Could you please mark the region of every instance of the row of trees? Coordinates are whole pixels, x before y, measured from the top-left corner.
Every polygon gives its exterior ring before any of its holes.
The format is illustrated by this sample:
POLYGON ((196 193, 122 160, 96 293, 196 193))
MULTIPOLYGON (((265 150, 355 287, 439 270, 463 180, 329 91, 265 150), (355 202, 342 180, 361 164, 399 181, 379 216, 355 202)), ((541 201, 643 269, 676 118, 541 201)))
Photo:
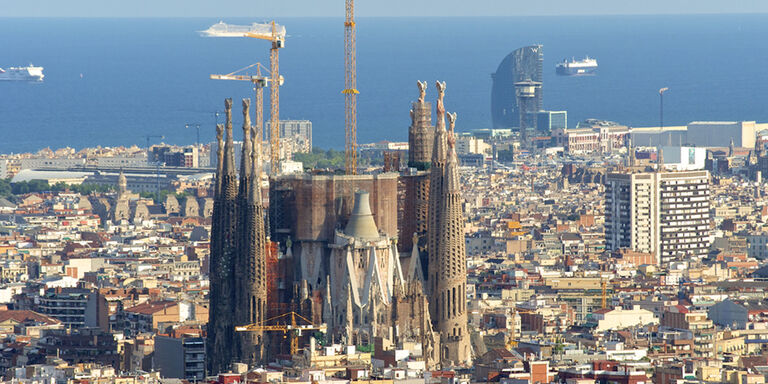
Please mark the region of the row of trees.
POLYGON ((51 185, 46 180, 34 180, 11 183, 9 179, 0 179, 0 196, 5 197, 30 193, 49 192, 57 192, 68 191, 85 195, 95 192, 106 192, 114 190, 113 186, 93 184, 89 184, 71 185, 61 182, 51 185))
MULTIPOLYGON (((317 148, 313 148, 311 153, 293 153, 293 160, 297 161, 302 163, 305 170, 314 169, 320 169, 343 170, 345 167, 345 152, 343 151, 331 149, 327 150, 317 148)), ((358 157, 358 165, 362 166, 383 164, 382 159, 378 158, 373 159, 362 157, 358 157)))
MULTIPOLYGON (((170 191, 166 190, 162 190, 158 193, 154 192, 141 192, 140 195, 143 198, 151 198, 156 203, 161 203, 165 202, 166 197, 170 194, 174 194, 170 191)), ((175 193, 176 198, 181 203, 189 194, 185 192, 181 192, 179 193, 175 193)))
MULTIPOLYGON (((67 191, 84 195, 88 195, 92 193, 104 193, 114 191, 116 187, 112 186, 97 184, 88 184, 72 185, 61 182, 51 185, 46 180, 34 180, 11 183, 9 179, 0 179, 0 197, 9 197, 31 193, 50 192, 62 192, 67 191)), ((164 202, 167 195, 173 193, 167 190, 163 190, 158 193, 150 192, 141 192, 140 196, 144 198, 151 198, 157 203, 164 202)), ((184 192, 175 194, 178 200, 184 200, 188 194, 184 192)))

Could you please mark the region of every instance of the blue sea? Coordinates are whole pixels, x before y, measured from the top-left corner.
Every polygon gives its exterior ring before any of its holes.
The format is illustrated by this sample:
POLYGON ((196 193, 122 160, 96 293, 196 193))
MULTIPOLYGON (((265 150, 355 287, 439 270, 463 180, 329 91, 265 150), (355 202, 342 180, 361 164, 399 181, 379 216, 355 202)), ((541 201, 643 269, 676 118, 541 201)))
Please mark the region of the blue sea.
MULTIPOLYGON (((570 126, 586 118, 608 119, 632 126, 658 126, 659 88, 670 87, 664 98, 665 125, 682 125, 694 120, 768 120, 768 50, 764 41, 768 33, 768 15, 683 15, 679 16, 609 16, 462 18, 359 18, 358 23, 358 142, 407 141, 410 102, 417 98, 416 79, 430 82, 427 99, 435 98, 434 80, 446 80, 446 110, 458 112, 457 130, 489 128, 491 75, 505 55, 523 45, 544 44, 544 108, 568 111, 570 126), (557 77, 553 68, 561 59, 586 55, 599 59, 598 75, 586 77, 557 77)), ((168 144, 190 144, 196 141, 195 129, 185 129, 186 124, 201 124, 201 142, 213 140, 217 111, 223 111, 223 98, 236 98, 235 126, 242 121, 238 99, 254 96, 249 82, 209 80, 209 73, 227 73, 256 62, 269 64, 269 42, 242 38, 202 38, 196 31, 206 29, 218 19, 98 19, 0 18, 0 67, 34 64, 46 67, 44 83, 0 82, 0 153, 32 151, 47 148, 146 144, 145 135, 163 135, 168 144)), ((288 18, 279 20, 289 30, 285 48, 280 51, 280 68, 286 82, 281 89, 281 119, 308 119, 313 122, 315 147, 344 148, 343 72, 343 24, 341 18, 288 18)), ((261 20, 231 18, 224 21, 243 24, 261 20)))

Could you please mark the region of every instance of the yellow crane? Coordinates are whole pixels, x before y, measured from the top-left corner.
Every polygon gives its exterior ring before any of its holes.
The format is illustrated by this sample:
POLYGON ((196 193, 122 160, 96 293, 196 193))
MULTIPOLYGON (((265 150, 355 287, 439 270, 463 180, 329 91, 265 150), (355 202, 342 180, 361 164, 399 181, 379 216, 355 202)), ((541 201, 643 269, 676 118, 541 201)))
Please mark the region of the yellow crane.
MULTIPOLYGON (((263 129, 263 88, 267 86, 272 79, 269 77, 262 75, 261 70, 263 69, 267 74, 271 75, 269 71, 262 64, 258 62, 224 75, 216 74, 209 75, 211 79, 224 80, 229 80, 248 81, 253 83, 255 91, 255 125, 257 130, 261 133, 263 129), (254 67, 256 68, 256 75, 239 75, 238 73, 254 67)), ((278 85, 282 85, 284 77, 280 76, 278 85)))
POLYGON ((261 323, 256 323, 240 326, 236 326, 235 329, 238 332, 282 332, 285 337, 290 337, 290 351, 291 355, 295 354, 298 349, 298 339, 304 331, 319 331, 324 333, 328 332, 326 324, 314 325, 311 321, 297 313, 292 311, 266 320, 261 323), (298 324, 297 319, 301 321, 308 324, 298 324), (279 324, 281 320, 288 322, 287 324, 279 324), (267 324, 277 322, 278 324, 267 324))
POLYGON ((272 20, 270 33, 256 32, 254 31, 246 32, 244 36, 259 39, 271 41, 270 58, 270 71, 272 84, 270 98, 270 161, 270 173, 274 176, 279 173, 280 165, 279 124, 279 87, 281 85, 281 78, 279 74, 279 49, 284 47, 285 43, 285 31, 284 27, 278 27, 276 23, 272 20))
POLYGON ((356 137, 357 119, 357 96, 359 92, 356 87, 356 27, 354 13, 354 0, 346 0, 345 35, 345 88, 342 92, 345 97, 345 132, 346 136, 345 155, 345 169, 347 174, 353 175, 357 173, 357 141, 356 137))
POLYGON ((603 309, 607 308, 607 282, 606 280, 602 280, 601 285, 601 308, 603 309))

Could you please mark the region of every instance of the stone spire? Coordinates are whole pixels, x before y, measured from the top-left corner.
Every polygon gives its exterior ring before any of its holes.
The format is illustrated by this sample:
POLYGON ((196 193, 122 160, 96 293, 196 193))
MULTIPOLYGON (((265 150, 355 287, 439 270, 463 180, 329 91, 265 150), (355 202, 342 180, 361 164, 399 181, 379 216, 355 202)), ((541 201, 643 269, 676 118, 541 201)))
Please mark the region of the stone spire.
POLYGON ((243 141, 241 158, 239 191, 243 200, 247 200, 249 184, 248 180, 252 172, 251 161, 252 150, 251 133, 251 123, 249 111, 250 105, 250 99, 244 98, 242 102, 244 121, 242 129, 243 129, 243 141))
POLYGON ((234 147, 232 127, 232 99, 228 98, 225 101, 226 118, 225 133, 224 156, 222 170, 223 177, 222 180, 222 192, 225 198, 234 198, 237 190, 237 183, 235 175, 234 147))
POLYGON ((126 198, 127 194, 127 179, 122 169, 121 170, 118 177, 118 200, 121 200, 126 198))
POLYGON ((216 197, 221 191, 221 180, 223 163, 224 151, 224 143, 223 139, 224 125, 222 124, 217 124, 216 127, 217 151, 217 159, 216 182, 214 194, 216 197))
POLYGON ((209 372, 223 372, 229 367, 230 363, 237 359, 236 339, 234 333, 234 328, 236 324, 234 270, 237 259, 237 178, 234 165, 234 147, 232 133, 231 99, 226 99, 225 103, 226 113, 225 144, 221 172, 218 178, 221 182, 220 190, 215 202, 217 214, 213 222, 217 224, 215 246, 211 250, 211 271, 210 275, 211 287, 210 310, 211 316, 209 320, 207 350, 209 372))
POLYGON ((251 177, 257 177, 257 175, 261 175, 262 166, 261 162, 262 146, 261 139, 262 141, 261 132, 258 128, 254 126, 251 130, 251 140, 252 146, 251 159, 251 163, 253 166, 252 173, 251 177))
POLYGON ((219 334, 217 325, 220 317, 227 316, 221 312, 220 299, 221 293, 220 280, 213 278, 221 275, 220 266, 222 254, 221 241, 222 234, 221 227, 222 215, 221 208, 222 204, 221 187, 223 174, 223 170, 224 145, 223 140, 224 124, 217 124, 216 128, 217 146, 217 159, 216 182, 214 194, 214 207, 212 215, 211 234, 210 239, 210 265, 209 276, 210 280, 209 303, 209 322, 206 346, 207 354, 208 358, 206 362, 208 372, 217 372, 221 367, 221 361, 212 354, 219 351, 222 341, 223 335, 219 334))
MULTIPOLYGON (((428 272, 426 292, 429 294, 435 291, 438 278, 437 273, 439 267, 436 260, 439 248, 440 218, 440 211, 442 188, 444 176, 444 168, 447 155, 447 146, 444 116, 445 112, 443 100, 446 86, 444 82, 437 82, 438 97, 436 106, 437 114, 437 121, 435 129, 430 175, 429 199, 428 206, 427 251, 428 255, 426 268, 428 272)), ((430 314, 433 321, 437 318, 435 313, 437 296, 430 296, 430 314)))
MULTIPOLYGON (((239 184, 237 200, 237 243, 235 263, 233 268, 234 272, 235 325, 242 325, 252 323, 254 306, 251 300, 252 296, 250 289, 251 284, 250 268, 251 260, 254 256, 251 247, 252 239, 255 234, 251 226, 251 208, 249 198, 250 176, 252 172, 251 161, 251 126, 249 110, 250 104, 250 99, 242 99, 243 125, 243 142, 241 156, 239 176, 239 184)), ((255 350, 255 346, 260 335, 249 333, 237 334, 238 351, 241 361, 254 362, 261 358, 261 353, 255 350)))
POLYGON ((732 157, 735 156, 735 146, 733 137, 731 137, 729 145, 729 148, 728 157, 732 157))
POLYGON ((444 369, 448 366, 464 364, 471 358, 469 338, 467 330, 466 295, 466 262, 464 224, 457 155, 455 149, 455 136, 454 129, 456 118, 456 113, 447 115, 452 129, 448 135, 448 151, 441 197, 438 249, 437 256, 437 280, 436 289, 432 293, 437 305, 436 317, 437 329, 441 336, 442 351, 440 359, 444 369))

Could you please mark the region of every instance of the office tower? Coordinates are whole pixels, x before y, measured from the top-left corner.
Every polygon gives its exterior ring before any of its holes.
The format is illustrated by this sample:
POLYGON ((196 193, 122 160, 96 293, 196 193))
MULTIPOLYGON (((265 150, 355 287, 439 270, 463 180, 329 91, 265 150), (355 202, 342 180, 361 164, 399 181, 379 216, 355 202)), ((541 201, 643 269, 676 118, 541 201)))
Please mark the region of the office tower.
POLYGON ((540 133, 549 135, 554 130, 563 129, 567 128, 567 111, 540 111, 536 113, 536 131, 540 133))

